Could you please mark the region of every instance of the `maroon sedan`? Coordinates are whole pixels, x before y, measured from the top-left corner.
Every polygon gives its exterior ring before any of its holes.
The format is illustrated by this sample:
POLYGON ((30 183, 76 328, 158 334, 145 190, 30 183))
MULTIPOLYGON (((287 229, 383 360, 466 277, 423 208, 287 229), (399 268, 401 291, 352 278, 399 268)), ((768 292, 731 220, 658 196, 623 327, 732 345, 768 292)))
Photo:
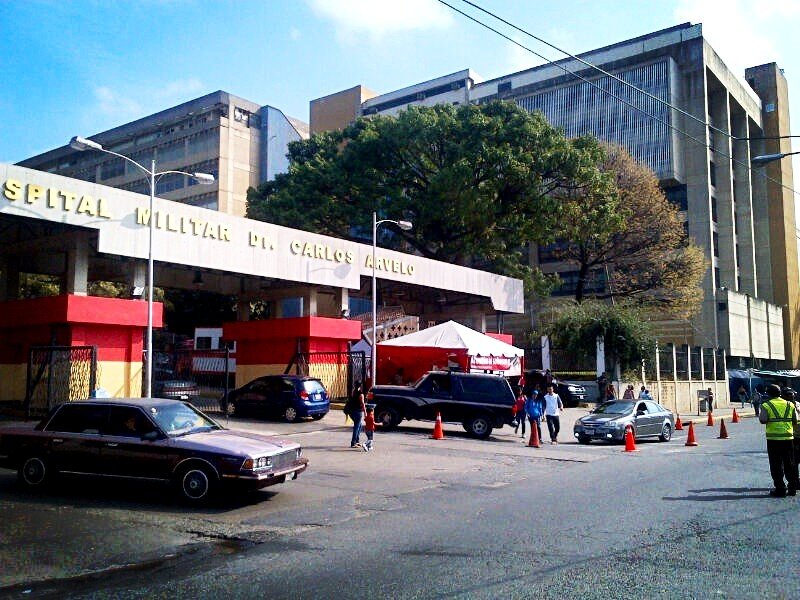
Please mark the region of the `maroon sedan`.
POLYGON ((44 487, 57 473, 116 477, 170 483, 187 502, 196 503, 206 501, 222 489, 257 489, 284 482, 288 476, 294 479, 307 468, 308 460, 301 456, 301 446, 261 434, 226 429, 186 402, 167 399, 93 399, 66 403, 57 407, 37 425, 0 428, 0 467, 17 470, 20 483, 31 488, 44 487))

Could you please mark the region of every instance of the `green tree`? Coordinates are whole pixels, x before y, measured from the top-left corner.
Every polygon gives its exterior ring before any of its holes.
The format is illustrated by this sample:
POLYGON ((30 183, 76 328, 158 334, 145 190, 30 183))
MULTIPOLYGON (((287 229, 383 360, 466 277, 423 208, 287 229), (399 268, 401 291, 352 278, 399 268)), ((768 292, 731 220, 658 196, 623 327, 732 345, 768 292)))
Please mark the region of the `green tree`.
POLYGON ((629 304, 611 304, 596 300, 587 300, 581 303, 572 303, 562 306, 556 318, 547 326, 546 331, 556 345, 583 359, 591 359, 595 357, 598 337, 603 339, 606 355, 623 371, 638 368, 641 364, 642 359, 650 359, 656 347, 656 341, 641 309, 629 304))
POLYGON ((476 266, 523 278, 529 284, 534 281, 534 270, 528 265, 526 244, 552 240, 558 228, 560 208, 557 200, 574 189, 591 189, 595 198, 614 196, 613 179, 596 168, 603 152, 595 139, 583 138, 575 142, 566 139, 560 130, 551 127, 540 113, 531 114, 512 103, 495 102, 484 105, 412 107, 395 117, 379 116, 360 119, 342 131, 327 132, 289 146, 289 172, 248 192, 248 217, 345 238, 363 239, 370 234, 372 213, 411 220, 415 227, 409 232, 394 231, 388 243, 414 251, 425 257, 467 266, 476 266))

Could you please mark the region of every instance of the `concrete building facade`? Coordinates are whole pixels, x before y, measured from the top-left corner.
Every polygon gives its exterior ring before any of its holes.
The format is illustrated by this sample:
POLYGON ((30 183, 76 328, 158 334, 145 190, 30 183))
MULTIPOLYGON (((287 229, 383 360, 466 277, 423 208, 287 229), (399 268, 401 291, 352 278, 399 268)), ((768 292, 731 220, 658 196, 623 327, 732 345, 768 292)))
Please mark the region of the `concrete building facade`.
MULTIPOLYGON (((159 197, 218 211, 234 216, 244 216, 246 209, 246 192, 249 187, 271 179, 288 168, 286 156, 288 142, 309 137, 307 124, 286 116, 278 109, 257 104, 222 91, 218 91, 90 137, 106 149, 128 156, 149 169, 154 158, 158 172, 173 170, 210 173, 216 178, 213 186, 199 186, 189 177, 179 174, 168 174, 159 179, 156 192, 159 197)), ((67 145, 19 162, 21 166, 149 195, 149 177, 129 162, 104 153, 77 151, 67 145)))
MULTIPOLYGON (((695 346, 720 347, 741 366, 761 361, 770 366, 800 367, 800 301, 798 285, 797 241, 791 161, 772 162, 764 171, 751 168, 750 159, 763 154, 789 151, 788 140, 770 139, 789 135, 788 90, 782 71, 773 63, 748 69, 743 82, 724 63, 702 35, 702 26, 687 23, 584 53, 579 58, 589 64, 571 58, 482 82, 468 70, 373 97, 362 103, 360 115, 394 114, 412 105, 508 100, 530 111, 540 111, 569 137, 587 134, 620 145, 655 172, 668 198, 679 207, 688 234, 704 251, 709 266, 703 281, 703 298, 700 313, 690 321, 662 320, 656 324, 661 341, 695 346), (600 67, 607 75, 589 66, 600 67)), ((551 259, 546 248, 533 249, 531 260, 549 272, 560 272, 564 284, 558 293, 567 296, 574 291, 576 273, 551 259)), ((596 272, 590 285, 604 287, 604 272, 596 272)))

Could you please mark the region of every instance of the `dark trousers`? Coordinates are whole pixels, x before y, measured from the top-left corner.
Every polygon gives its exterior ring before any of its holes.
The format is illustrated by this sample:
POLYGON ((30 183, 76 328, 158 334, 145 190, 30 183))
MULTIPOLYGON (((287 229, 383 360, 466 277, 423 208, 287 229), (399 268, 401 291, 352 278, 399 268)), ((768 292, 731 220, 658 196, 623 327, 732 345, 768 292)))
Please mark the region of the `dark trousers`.
POLYGON ((549 433, 551 441, 557 441, 557 437, 560 430, 560 417, 556 415, 546 415, 546 419, 549 433))
POLYGON ((789 490, 796 490, 797 483, 796 466, 794 459, 794 444, 793 440, 771 440, 767 439, 767 449, 770 471, 773 480, 774 486, 777 491, 785 491, 788 483, 789 490), (788 482, 784 483, 784 476, 788 482))
POLYGON ((793 489, 800 490, 800 438, 795 437, 793 441, 793 450, 794 468, 792 472, 795 481, 795 485, 794 487, 790 485, 789 487, 793 489))

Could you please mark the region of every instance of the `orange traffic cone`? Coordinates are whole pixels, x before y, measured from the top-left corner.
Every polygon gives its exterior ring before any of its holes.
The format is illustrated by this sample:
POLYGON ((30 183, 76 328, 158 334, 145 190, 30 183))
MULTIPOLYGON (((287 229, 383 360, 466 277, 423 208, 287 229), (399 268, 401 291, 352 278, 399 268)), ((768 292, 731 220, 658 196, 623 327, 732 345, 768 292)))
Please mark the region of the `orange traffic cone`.
POLYGON ((692 420, 689 423, 689 427, 688 431, 687 440, 685 444, 687 446, 699 446, 695 439, 694 429, 692 420))
POLYGON ((738 423, 740 422, 740 418, 735 408, 733 410, 732 419, 732 423, 738 423))
POLYGON ((631 428, 630 426, 625 429, 625 452, 637 452, 638 450, 636 449, 632 426, 631 428))
POLYGON ((679 414, 677 414, 674 429, 677 431, 683 430, 684 428, 680 418, 679 414))
POLYGON ((536 423, 531 423, 531 433, 528 445, 530 447, 540 448, 541 445, 538 433, 538 428, 536 423))
POLYGON ((437 412, 437 417, 436 419, 433 433, 432 438, 438 440, 444 439, 443 427, 442 426, 441 414, 437 412))
POLYGON ((718 439, 729 439, 729 438, 725 424, 724 419, 720 419, 720 433, 718 437, 718 439))
POLYGON ((710 410, 708 411, 707 426, 713 426, 714 424, 713 415, 711 411, 710 410))

